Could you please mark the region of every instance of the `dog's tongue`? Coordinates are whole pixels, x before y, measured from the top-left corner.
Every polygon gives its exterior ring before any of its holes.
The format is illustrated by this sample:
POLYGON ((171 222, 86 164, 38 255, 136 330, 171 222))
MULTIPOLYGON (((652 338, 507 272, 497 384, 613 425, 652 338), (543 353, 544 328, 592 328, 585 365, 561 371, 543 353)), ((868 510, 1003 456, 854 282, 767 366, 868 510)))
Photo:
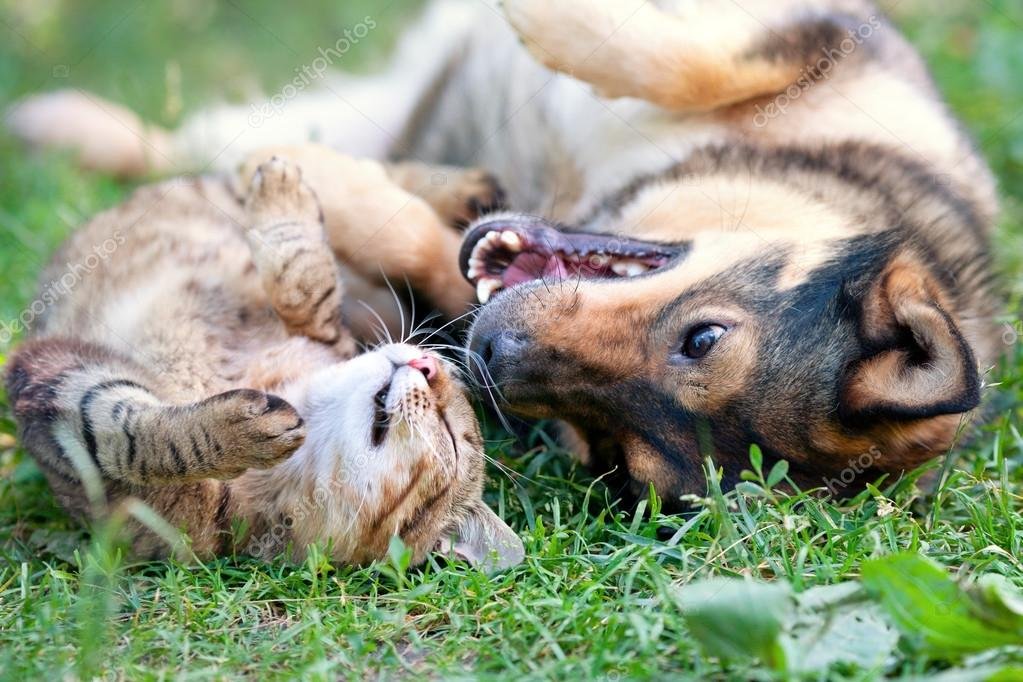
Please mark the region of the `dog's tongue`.
POLYGON ((558 255, 551 255, 546 261, 544 265, 543 276, 544 279, 553 279, 557 281, 565 279, 569 276, 568 270, 563 260, 558 255))
POLYGON ((569 271, 561 257, 555 254, 529 253, 522 253, 514 259, 501 275, 502 284, 506 287, 511 287, 523 283, 541 279, 549 281, 560 281, 569 277, 569 271))

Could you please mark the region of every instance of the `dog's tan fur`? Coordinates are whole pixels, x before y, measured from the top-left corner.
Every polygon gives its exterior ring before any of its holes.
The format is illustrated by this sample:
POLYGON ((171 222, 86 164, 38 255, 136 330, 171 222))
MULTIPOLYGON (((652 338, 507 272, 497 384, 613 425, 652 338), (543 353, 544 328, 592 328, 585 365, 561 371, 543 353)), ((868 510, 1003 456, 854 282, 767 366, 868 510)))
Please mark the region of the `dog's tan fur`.
MULTIPOLYGON (((429 162, 487 167, 501 179, 514 213, 483 218, 483 230, 559 225, 573 232, 677 246, 685 257, 640 278, 535 281, 501 292, 476 318, 469 349, 487 356, 481 380, 496 383, 508 407, 526 415, 563 418, 576 426, 593 464, 626 472, 622 488, 642 493, 651 481, 668 500, 703 489, 702 459, 712 454, 732 484, 746 461, 749 444, 758 443, 770 458, 788 458, 795 481, 810 486, 832 479, 860 453, 880 451, 867 475, 901 472, 949 448, 960 425, 978 404, 982 376, 998 356, 987 237, 998 208, 991 172, 940 99, 918 54, 868 0, 656 0, 651 2, 504 0, 501 13, 476 1, 438 1, 377 85, 390 83, 393 100, 376 102, 355 78, 342 81, 346 97, 357 98, 372 121, 386 121, 391 135, 374 136, 327 95, 304 100, 221 155, 232 162, 247 147, 322 133, 337 148, 429 162), (710 354, 694 363, 677 361, 688 331, 707 322, 727 329, 710 354)), ((198 140, 232 140, 249 109, 204 112, 176 133, 136 128, 140 138, 164 160, 154 166, 200 161, 198 140)), ((27 102, 12 119, 26 138, 42 143, 75 137, 48 132, 68 108, 45 98, 27 102)), ((449 247, 439 248, 432 268, 450 268, 449 247)), ((84 158, 86 163, 118 170, 109 160, 84 158)))

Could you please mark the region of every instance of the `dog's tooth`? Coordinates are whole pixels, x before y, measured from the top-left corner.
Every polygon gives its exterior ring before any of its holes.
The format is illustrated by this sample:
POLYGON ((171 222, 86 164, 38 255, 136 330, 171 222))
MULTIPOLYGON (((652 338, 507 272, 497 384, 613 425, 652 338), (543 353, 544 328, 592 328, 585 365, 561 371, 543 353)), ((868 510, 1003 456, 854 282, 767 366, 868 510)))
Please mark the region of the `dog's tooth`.
POLYGON ((475 279, 486 273, 486 264, 483 259, 472 256, 468 262, 467 276, 471 279, 475 279))
POLYGON ((624 277, 628 277, 628 266, 625 262, 617 261, 612 263, 611 268, 613 272, 617 275, 624 277))
POLYGON ((490 255, 495 251, 495 244, 486 238, 483 238, 476 246, 470 256, 484 263, 490 255))
POLYGON ((485 304, 490 300, 491 296, 503 287, 502 283, 499 279, 493 278, 482 278, 477 285, 477 296, 480 303, 485 304))
POLYGON ((495 231, 491 231, 486 234, 485 239, 488 242, 493 245, 498 245, 501 241, 501 233, 495 231))
POLYGON ((632 261, 625 264, 627 273, 629 277, 632 277, 646 273, 650 269, 646 264, 636 261, 632 261))
POLYGON ((519 235, 510 231, 502 232, 500 237, 502 244, 512 251, 517 252, 521 251, 522 247, 522 241, 519 235))

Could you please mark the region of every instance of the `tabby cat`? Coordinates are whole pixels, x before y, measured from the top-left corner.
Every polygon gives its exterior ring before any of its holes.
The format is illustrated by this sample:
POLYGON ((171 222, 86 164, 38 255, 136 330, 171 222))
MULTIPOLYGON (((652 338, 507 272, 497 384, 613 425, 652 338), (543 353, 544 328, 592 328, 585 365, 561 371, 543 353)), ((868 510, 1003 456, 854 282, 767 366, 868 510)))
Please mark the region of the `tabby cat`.
MULTIPOLYGON (((399 535, 418 561, 437 548, 495 569, 519 562, 523 555, 521 540, 481 501, 484 472, 483 443, 475 414, 453 369, 440 356, 407 344, 390 344, 359 354, 341 319, 342 285, 335 256, 359 230, 388 220, 363 212, 358 225, 328 211, 326 231, 320 203, 296 164, 276 156, 253 169, 245 199, 238 178, 177 179, 140 189, 124 204, 98 216, 70 238, 43 276, 43 299, 50 303, 25 344, 11 357, 5 379, 22 441, 43 470, 62 505, 79 519, 139 500, 189 536, 191 549, 199 558, 238 551, 268 558, 283 552, 300 559, 310 543, 321 543, 338 562, 363 563, 386 555, 391 536, 399 535)), ((128 520, 134 554, 151 559, 171 552, 165 535, 136 515, 128 520)), ((332 178, 338 189, 323 205, 343 198, 345 178, 332 178)), ((301 160, 314 166, 324 151, 301 160)), ((325 171, 309 167, 309 178, 325 171)))

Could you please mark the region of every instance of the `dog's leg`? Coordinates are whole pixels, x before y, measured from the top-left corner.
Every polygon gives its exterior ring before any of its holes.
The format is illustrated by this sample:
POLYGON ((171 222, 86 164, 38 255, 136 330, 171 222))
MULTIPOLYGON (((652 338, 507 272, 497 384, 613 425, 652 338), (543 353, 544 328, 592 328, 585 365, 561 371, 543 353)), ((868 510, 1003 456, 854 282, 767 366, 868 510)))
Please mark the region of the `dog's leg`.
POLYGON ((504 0, 506 15, 534 57, 545 65, 593 85, 600 94, 609 97, 636 97, 674 111, 707 111, 784 90, 827 57, 829 48, 837 48, 863 20, 827 8, 830 2, 801 0, 746 0, 739 2, 704 0, 681 4, 676 11, 661 10, 656 3, 631 0, 504 0))
MULTIPOLYGON (((477 4, 451 0, 434 3, 401 42, 389 66, 377 75, 352 75, 337 72, 345 51, 330 45, 308 55, 309 62, 294 70, 300 74, 261 100, 241 106, 215 106, 192 114, 174 132, 149 124, 132 111, 87 92, 74 89, 36 95, 17 103, 8 112, 4 119, 13 134, 36 148, 71 150, 84 168, 125 177, 137 177, 151 173, 231 171, 253 151, 270 145, 299 144, 315 141, 356 156, 382 159, 400 151, 401 137, 416 108, 469 34, 479 13, 489 11, 477 4)), ((361 22, 368 34, 378 27, 372 16, 361 22)))
POLYGON ((415 101, 406 94, 418 90, 395 73, 374 81, 370 78, 340 77, 329 88, 303 94, 275 109, 265 102, 246 106, 221 106, 198 112, 173 131, 151 124, 127 108, 82 90, 64 90, 30 97, 14 105, 5 118, 12 133, 34 148, 70 151, 83 168, 124 178, 158 174, 231 170, 252 151, 274 144, 301 144, 316 139, 359 156, 385 158, 400 137, 405 120, 415 101))
POLYGON ((504 207, 505 196, 504 191, 495 176, 483 169, 432 165, 416 162, 403 162, 385 165, 388 175, 397 185, 427 202, 445 223, 462 229, 481 216, 504 207))
POLYGON ((323 210, 327 239, 336 256, 349 267, 371 281, 381 282, 385 279, 401 287, 406 278, 413 288, 427 296, 445 315, 454 317, 462 314, 473 299, 472 287, 462 278, 457 265, 461 241, 459 233, 448 226, 427 201, 407 191, 391 180, 384 164, 370 160, 353 159, 320 145, 302 145, 293 147, 276 147, 256 153, 241 167, 241 182, 248 182, 260 164, 273 155, 297 163, 302 169, 304 179, 317 194, 323 210))

